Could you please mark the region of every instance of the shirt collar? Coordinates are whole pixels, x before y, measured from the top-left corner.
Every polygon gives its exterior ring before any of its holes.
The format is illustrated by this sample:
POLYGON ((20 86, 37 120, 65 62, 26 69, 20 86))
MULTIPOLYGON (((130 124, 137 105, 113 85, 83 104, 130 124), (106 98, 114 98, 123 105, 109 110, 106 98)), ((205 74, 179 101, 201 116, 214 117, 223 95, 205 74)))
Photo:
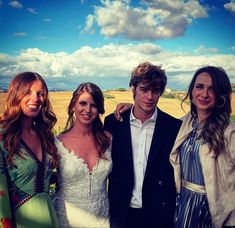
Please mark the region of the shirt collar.
MULTIPOLYGON (((152 117, 145 121, 152 122, 156 122, 158 112, 156 107, 155 110, 152 116, 150 116, 152 117)), ((139 120, 134 116, 133 112, 134 104, 131 109, 130 120, 131 121, 139 120)))

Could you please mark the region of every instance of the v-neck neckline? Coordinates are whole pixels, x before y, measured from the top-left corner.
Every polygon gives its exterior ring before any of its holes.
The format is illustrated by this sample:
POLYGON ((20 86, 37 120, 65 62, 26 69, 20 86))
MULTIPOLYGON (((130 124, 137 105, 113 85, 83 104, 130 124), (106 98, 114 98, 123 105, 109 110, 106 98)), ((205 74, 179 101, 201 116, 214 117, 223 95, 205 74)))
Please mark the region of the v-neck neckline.
POLYGON ((45 156, 43 145, 41 145, 42 149, 42 160, 39 159, 27 144, 21 137, 21 142, 23 146, 28 153, 37 163, 41 163, 44 162, 45 156))
POLYGON ((93 167, 89 167, 87 162, 86 162, 84 158, 76 154, 73 150, 69 150, 68 148, 64 146, 64 143, 57 138, 57 139, 59 143, 69 154, 74 156, 76 159, 80 160, 89 173, 89 174, 93 174, 94 172, 97 168, 99 164, 101 158, 99 157, 96 161, 94 166, 93 167))

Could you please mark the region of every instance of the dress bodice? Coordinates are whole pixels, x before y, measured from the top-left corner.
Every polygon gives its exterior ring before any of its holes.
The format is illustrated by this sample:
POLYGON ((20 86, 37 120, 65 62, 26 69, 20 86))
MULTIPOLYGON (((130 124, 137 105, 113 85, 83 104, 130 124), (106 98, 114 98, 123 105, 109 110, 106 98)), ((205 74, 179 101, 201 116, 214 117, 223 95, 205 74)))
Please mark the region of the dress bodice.
POLYGON ((40 162, 28 145, 21 139, 18 150, 13 156, 13 164, 10 165, 7 158, 9 152, 5 149, 3 140, 0 140, 0 203, 1 207, 0 212, 0 228, 4 221, 11 220, 15 227, 58 227, 58 223, 56 214, 51 200, 49 194, 49 180, 53 171, 52 162, 52 157, 46 151, 44 147, 42 151, 43 154, 40 162))
MULTIPOLYGON (((175 228, 188 227, 205 227, 209 228, 213 227, 207 199, 207 195, 190 190, 184 187, 182 187, 180 192, 176 200, 176 213, 175 228)), ((199 154, 200 150, 199 151, 200 146, 205 142, 199 135, 200 130, 200 126, 196 119, 193 119, 192 126, 193 130, 179 148, 180 163, 181 171, 181 178, 187 182, 199 185, 204 187, 204 178, 199 154)))
POLYGON ((182 144, 179 148, 179 154, 180 158, 181 170, 182 179, 183 179, 192 183, 198 184, 200 185, 204 185, 204 181, 201 163, 199 155, 199 149, 200 147, 203 143, 203 139, 199 137, 200 127, 199 128, 199 124, 195 119, 192 124, 193 131, 192 129, 192 131, 188 137, 182 144))
MULTIPOLYGON (((65 220, 73 227, 78 226, 76 227, 82 226, 80 219, 84 221, 86 216, 95 218, 96 222, 101 219, 108 223, 109 209, 109 204, 107 190, 107 179, 112 167, 110 147, 106 152, 104 158, 99 158, 91 172, 84 160, 76 155, 73 151, 69 151, 63 144, 63 143, 56 138, 56 144, 60 157, 61 156, 58 174, 58 183, 59 189, 55 199, 55 205, 58 211, 59 217, 64 217, 61 221, 62 227, 66 225, 65 220), (82 216, 78 217, 82 209, 82 216), (68 218, 65 218, 66 213, 68 218), (73 214, 76 215, 73 219, 73 214)), ((82 225, 86 227, 92 226, 93 222, 91 218, 87 218, 87 224, 82 225)), ((93 223, 97 226, 104 226, 97 223, 93 223)))

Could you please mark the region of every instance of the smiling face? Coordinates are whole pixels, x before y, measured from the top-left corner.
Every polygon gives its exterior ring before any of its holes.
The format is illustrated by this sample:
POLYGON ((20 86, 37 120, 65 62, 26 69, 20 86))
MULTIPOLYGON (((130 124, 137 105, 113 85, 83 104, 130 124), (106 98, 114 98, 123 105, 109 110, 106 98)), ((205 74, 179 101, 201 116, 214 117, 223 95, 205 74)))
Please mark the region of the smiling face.
POLYGON ((216 101, 215 94, 213 87, 212 79, 210 75, 206 72, 202 72, 197 76, 192 92, 192 101, 196 108, 198 117, 199 119, 203 119, 209 116, 211 113, 216 101))
POLYGON ((33 81, 31 86, 26 92, 23 98, 20 103, 20 106, 23 113, 25 117, 35 118, 40 112, 42 108, 44 101, 44 87, 41 81, 40 80, 36 80, 34 81, 33 81))
POLYGON ((94 101, 91 95, 87 92, 82 92, 84 93, 81 93, 76 102, 74 107, 74 111, 76 119, 77 122, 87 125, 91 125, 98 115, 98 110, 97 106, 94 101))

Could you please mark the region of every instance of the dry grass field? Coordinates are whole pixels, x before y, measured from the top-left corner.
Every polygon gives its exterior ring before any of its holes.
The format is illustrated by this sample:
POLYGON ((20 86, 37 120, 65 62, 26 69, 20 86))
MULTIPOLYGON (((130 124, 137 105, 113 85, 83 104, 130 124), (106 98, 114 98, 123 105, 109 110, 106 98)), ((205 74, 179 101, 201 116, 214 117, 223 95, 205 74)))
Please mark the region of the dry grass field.
MULTIPOLYGON (((60 131, 64 126, 66 122, 67 116, 67 107, 71 98, 72 94, 72 92, 50 92, 49 96, 52 104, 53 108, 58 120, 55 129, 60 131)), ((105 99, 105 113, 102 117, 103 120, 106 115, 107 115, 111 113, 115 110, 116 104, 120 103, 121 102, 132 102, 132 94, 129 92, 108 91, 104 91, 105 99)), ((160 98, 158 105, 159 108, 177 118, 179 118, 184 115, 184 111, 182 110, 180 105, 181 103, 180 99, 160 98)), ((5 98, 5 93, 0 93, 0 114, 2 114, 4 108, 5 98)), ((232 109, 233 116, 235 113, 235 93, 233 93, 232 98, 232 109)), ((185 107, 185 111, 188 111, 189 106, 183 106, 185 107)))
MULTIPOLYGON (((55 129, 63 128, 65 125, 67 117, 67 107, 72 96, 72 92, 50 92, 50 98, 54 111, 56 114, 58 120, 55 129)), ((105 101, 105 113, 102 117, 102 121, 103 120, 105 116, 111 113, 115 110, 116 105, 121 102, 125 102, 132 103, 133 100, 131 92, 106 91, 104 91, 105 101)), ((173 99, 161 98, 159 101, 159 108, 178 118, 184 115, 184 111, 181 109, 180 104, 180 100, 178 99, 173 99)), ((186 112, 188 109, 188 107, 186 107, 186 112)))

